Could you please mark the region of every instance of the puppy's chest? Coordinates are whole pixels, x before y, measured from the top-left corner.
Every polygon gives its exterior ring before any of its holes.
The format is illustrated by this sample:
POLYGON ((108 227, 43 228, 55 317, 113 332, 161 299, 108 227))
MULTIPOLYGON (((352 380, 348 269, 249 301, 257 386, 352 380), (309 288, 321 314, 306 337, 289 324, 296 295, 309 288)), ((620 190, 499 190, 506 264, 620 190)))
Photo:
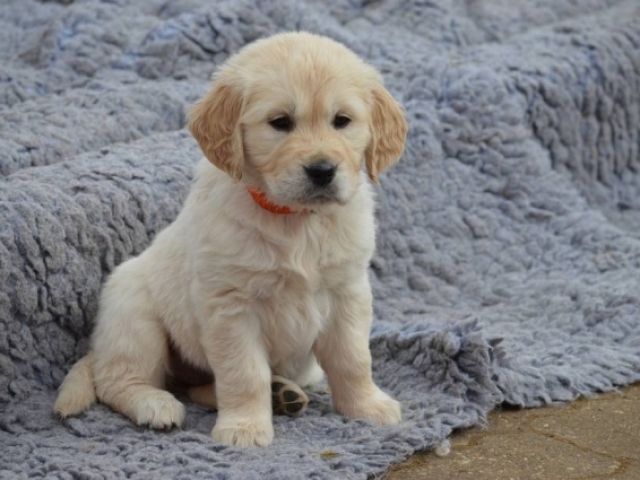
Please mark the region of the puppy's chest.
POLYGON ((330 264, 317 252, 302 252, 297 255, 289 255, 281 260, 271 269, 266 270, 261 274, 262 280, 259 291, 255 293, 261 308, 273 311, 280 319, 292 316, 301 320, 305 319, 314 321, 317 313, 324 317, 330 292, 339 286, 340 280, 339 272, 347 268, 346 262, 339 264, 330 264))
POLYGON ((344 275, 355 267, 363 253, 353 242, 345 242, 341 245, 326 231, 323 235, 315 235, 305 241, 293 242, 288 245, 274 247, 275 253, 275 262, 272 266, 273 273, 288 287, 284 290, 294 289, 298 291, 305 290, 312 294, 321 290, 335 288, 345 280, 344 275))
POLYGON ((330 317, 333 294, 350 276, 355 264, 353 253, 348 254, 337 251, 330 240, 325 239, 325 244, 321 246, 317 243, 296 250, 292 248, 278 252, 278 261, 271 270, 264 271, 262 287, 256 299, 256 304, 272 361, 279 362, 274 356, 294 355, 302 351, 310 349, 319 332, 330 317))

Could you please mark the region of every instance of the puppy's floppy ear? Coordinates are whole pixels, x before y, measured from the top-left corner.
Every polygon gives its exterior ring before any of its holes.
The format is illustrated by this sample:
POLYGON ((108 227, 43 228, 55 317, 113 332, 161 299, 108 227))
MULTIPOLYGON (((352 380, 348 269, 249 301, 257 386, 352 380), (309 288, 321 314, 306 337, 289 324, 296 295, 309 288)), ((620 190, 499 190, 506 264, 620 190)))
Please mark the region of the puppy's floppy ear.
POLYGON ((191 108, 190 113, 189 129, 197 141, 207 159, 220 169, 227 173, 236 182, 241 180, 244 162, 242 131, 240 120, 242 109, 242 94, 234 88, 217 80, 208 94, 191 108))
POLYGON ((380 173, 399 160, 403 152, 407 131, 407 123, 402 108, 382 85, 378 85, 373 90, 373 102, 371 118, 371 140, 365 152, 365 163, 369 177, 374 183, 378 183, 378 177, 380 173))

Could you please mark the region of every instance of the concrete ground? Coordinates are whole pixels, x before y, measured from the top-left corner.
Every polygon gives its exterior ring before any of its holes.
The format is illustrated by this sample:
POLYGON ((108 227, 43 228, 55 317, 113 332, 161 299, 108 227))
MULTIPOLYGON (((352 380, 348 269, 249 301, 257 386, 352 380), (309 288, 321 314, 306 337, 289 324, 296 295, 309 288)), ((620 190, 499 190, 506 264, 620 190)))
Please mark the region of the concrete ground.
POLYGON ((487 429, 474 428, 454 434, 451 440, 451 453, 445 457, 438 457, 432 453, 419 454, 398 465, 387 475, 385 480, 574 480, 592 479, 640 480, 640 383, 616 393, 604 394, 592 399, 582 399, 564 406, 514 411, 505 410, 493 412, 489 417, 489 424, 487 429))

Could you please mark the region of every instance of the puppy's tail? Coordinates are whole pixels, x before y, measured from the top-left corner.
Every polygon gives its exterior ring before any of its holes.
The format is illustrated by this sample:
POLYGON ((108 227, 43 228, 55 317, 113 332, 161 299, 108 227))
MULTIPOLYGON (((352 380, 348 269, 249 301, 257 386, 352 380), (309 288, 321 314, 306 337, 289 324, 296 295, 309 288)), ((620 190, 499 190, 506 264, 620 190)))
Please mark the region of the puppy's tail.
POLYGON ((93 354, 90 352, 74 365, 65 378, 59 389, 59 394, 54 406, 54 411, 63 419, 80 413, 88 408, 97 401, 93 375, 93 354))

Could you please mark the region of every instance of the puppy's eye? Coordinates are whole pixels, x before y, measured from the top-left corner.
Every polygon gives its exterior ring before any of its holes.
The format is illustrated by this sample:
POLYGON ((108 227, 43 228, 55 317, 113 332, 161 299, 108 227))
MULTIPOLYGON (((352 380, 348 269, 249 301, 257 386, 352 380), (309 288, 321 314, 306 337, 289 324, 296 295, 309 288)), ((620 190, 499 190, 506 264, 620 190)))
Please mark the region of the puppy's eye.
POLYGON ((268 122, 271 126, 273 128, 278 131, 283 131, 288 132, 293 130, 294 124, 292 120, 288 115, 284 115, 273 119, 268 122))
POLYGON ((333 124, 334 128, 339 129, 345 128, 346 126, 350 124, 351 120, 350 118, 344 115, 340 114, 339 114, 334 117, 333 124))

